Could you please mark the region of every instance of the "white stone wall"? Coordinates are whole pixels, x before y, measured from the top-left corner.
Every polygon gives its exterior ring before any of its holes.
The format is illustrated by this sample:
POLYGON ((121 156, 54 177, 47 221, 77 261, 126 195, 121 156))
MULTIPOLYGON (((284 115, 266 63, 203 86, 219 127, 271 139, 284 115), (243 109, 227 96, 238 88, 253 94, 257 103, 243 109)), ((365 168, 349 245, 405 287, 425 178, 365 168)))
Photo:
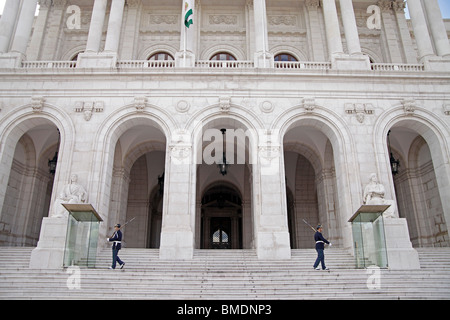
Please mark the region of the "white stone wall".
MULTIPOLYGON (((193 59, 180 66, 184 30, 180 24, 181 9, 178 1, 163 2, 131 1, 124 7, 121 33, 112 35, 122 39, 117 52, 102 52, 107 34, 110 8, 106 7, 105 20, 99 41, 100 52, 84 53, 76 64, 26 60, 30 52, 39 60, 68 60, 86 48, 92 7, 80 3, 80 29, 70 29, 65 22, 71 14, 65 11, 65 1, 41 9, 43 16, 37 18, 26 54, 4 53, 0 56, 0 208, 7 211, 17 176, 12 168, 18 143, 22 136, 41 128, 52 139, 34 141, 34 147, 42 150, 41 169, 45 170, 45 164, 58 141, 56 127, 60 132, 58 165, 48 206, 50 221, 55 210, 54 203, 73 173, 77 174, 79 183, 87 189, 89 201, 103 217, 100 239, 108 236, 114 223, 128 221, 136 211, 139 218, 127 231, 130 245, 147 246, 149 224, 148 203, 156 175, 165 172, 160 245, 161 258, 179 259, 192 257, 194 248, 199 248, 200 200, 208 185, 224 181, 238 188, 243 199, 243 242, 245 247, 255 248, 260 258, 285 259, 290 257, 286 186, 290 186, 295 205, 305 195, 311 207, 296 207, 296 240, 301 247, 312 247, 301 218, 326 225, 325 234, 338 246, 351 250, 353 244, 349 219, 362 203, 363 190, 371 173, 376 173, 386 190, 386 199, 397 201, 395 183, 390 170, 387 134, 391 129, 392 146, 405 162, 414 137, 422 136, 430 151, 433 166, 420 179, 432 180, 421 204, 427 203, 439 231, 426 231, 428 235, 445 234, 444 222, 450 221, 450 178, 449 155, 450 97, 449 64, 446 57, 437 55, 419 62, 398 7, 382 6, 380 29, 367 29, 367 1, 353 1, 361 52, 369 55, 376 64, 369 66, 367 57, 361 54, 348 55, 349 40, 354 48, 356 39, 341 21, 349 19, 337 9, 343 52, 331 52, 329 46, 339 47, 338 40, 328 41, 323 9, 316 1, 274 3, 234 1, 228 5, 197 3, 189 57, 193 59), (245 169, 231 166, 229 176, 220 177, 216 163, 209 167, 202 164, 202 154, 207 144, 203 139, 205 129, 242 129, 250 134, 245 169), (151 66, 142 61, 159 50, 175 55, 177 65, 151 66), (200 63, 221 50, 234 54, 241 65, 200 63), (285 156, 289 151, 307 160, 314 173, 308 176, 285 156), (272 61, 276 53, 290 53, 300 61, 282 69, 272 61), (144 154, 147 158, 147 173, 140 177, 141 170, 132 169, 144 154), (164 152, 155 170, 149 163, 153 151, 164 152), (266 23, 255 23, 255 13, 267 12, 266 23), (135 200, 141 203, 139 214, 133 207, 135 200), (258 28, 267 29, 267 36, 262 35, 258 28)), ((21 190, 41 199, 45 192, 29 189, 33 184, 27 183, 21 190)), ((414 198, 415 193, 401 185, 403 199, 414 198)), ((424 230, 419 219, 412 222, 413 228, 424 230)), ((8 212, 0 220, 5 227, 8 219, 8 212)), ((46 235, 41 233, 40 240, 44 246, 46 235)), ((333 15, 332 5, 326 12, 333 15)))

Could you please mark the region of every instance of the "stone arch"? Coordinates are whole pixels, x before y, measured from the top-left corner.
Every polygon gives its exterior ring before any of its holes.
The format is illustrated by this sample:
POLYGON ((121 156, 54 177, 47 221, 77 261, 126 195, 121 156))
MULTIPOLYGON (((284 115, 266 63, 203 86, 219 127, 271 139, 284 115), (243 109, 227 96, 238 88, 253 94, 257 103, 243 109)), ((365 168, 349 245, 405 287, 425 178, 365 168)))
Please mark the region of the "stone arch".
POLYGON ((309 60, 307 55, 303 51, 296 47, 283 44, 284 45, 279 45, 272 47, 270 51, 272 52, 274 57, 279 54, 286 53, 291 55, 296 58, 299 62, 303 61, 307 61, 309 60))
POLYGON ((161 151, 165 152, 166 148, 166 144, 161 142, 162 141, 148 141, 137 145, 124 156, 125 161, 124 162, 124 168, 128 173, 135 161, 143 155, 150 152, 157 151, 161 151))
MULTIPOLYGON (((15 108, 14 111, 7 114, 0 119, 0 181, 8 181, 16 145, 21 137, 29 130, 41 125, 50 125, 56 127, 60 133, 60 151, 65 155, 60 157, 56 171, 53 190, 57 190, 59 186, 64 185, 69 178, 72 159, 72 153, 75 129, 73 124, 69 119, 71 118, 59 108, 49 104, 44 103, 40 112, 33 111, 32 104, 28 104, 15 108), (64 168, 64 170, 59 169, 64 168)), ((0 208, 2 208, 6 190, 6 183, 0 185, 0 208)), ((55 192, 52 192, 50 211, 52 210, 55 192)))
POLYGON ((233 122, 238 122, 242 124, 242 126, 249 130, 253 130, 255 133, 259 131, 264 130, 265 126, 262 120, 255 114, 247 108, 239 105, 230 103, 226 105, 218 103, 203 108, 192 116, 187 122, 183 131, 192 133, 192 141, 195 141, 199 134, 199 129, 202 129, 204 123, 208 123, 216 119, 230 119, 228 121, 230 125, 234 126, 233 122))
POLYGON ((303 156, 310 162, 314 169, 316 173, 321 171, 323 166, 322 161, 322 157, 319 156, 315 150, 304 144, 292 142, 288 142, 284 144, 284 152, 290 151, 293 152, 297 153, 303 156))
MULTIPOLYGON (((244 203, 242 207, 242 217, 243 229, 249 231, 243 237, 243 248, 250 248, 253 244, 253 239, 254 229, 253 220, 254 208, 252 204, 254 203, 255 195, 258 191, 253 189, 253 174, 254 170, 252 164, 256 163, 256 152, 258 137, 258 132, 261 128, 256 126, 262 122, 247 110, 243 110, 240 106, 231 105, 227 112, 222 112, 218 104, 203 109, 192 117, 187 124, 185 131, 190 133, 193 144, 193 155, 194 171, 193 176, 197 177, 195 192, 192 195, 192 204, 199 203, 201 195, 200 180, 199 175, 201 171, 207 178, 203 179, 207 185, 213 183, 222 182, 236 185, 241 194, 244 203), (237 163, 231 167, 233 171, 224 178, 219 176, 219 171, 215 172, 217 166, 213 166, 202 165, 203 137, 202 133, 208 129, 214 129, 218 130, 222 128, 243 130, 241 132, 248 134, 248 138, 249 145, 245 144, 245 152, 248 156, 242 164, 237 163), (216 179, 209 179, 211 172, 218 175, 216 179), (213 110, 217 107, 217 111, 213 110)), ((199 231, 201 223, 199 213, 201 208, 197 207, 193 212, 197 212, 195 230, 199 231)), ((199 232, 196 232, 197 248, 200 242, 199 232)))
POLYGON ((200 191, 201 196, 202 195, 206 193, 209 190, 219 186, 223 186, 227 187, 232 188, 237 191, 237 193, 242 200, 243 191, 239 186, 232 182, 226 181, 215 181, 213 182, 208 184, 204 186, 203 187, 200 191))
MULTIPOLYGON (((280 145, 284 145, 284 138, 289 131, 298 127, 309 127, 325 136, 327 140, 324 151, 333 154, 334 164, 334 170, 331 170, 330 164, 323 159, 320 160, 321 168, 324 169, 324 163, 328 164, 326 170, 322 170, 321 179, 331 179, 329 184, 333 186, 332 191, 336 194, 329 200, 333 201, 337 212, 327 213, 327 220, 330 226, 330 234, 337 240, 338 244, 348 249, 353 247, 352 240, 351 231, 347 221, 360 205, 361 201, 359 182, 358 163, 355 157, 354 144, 346 124, 333 112, 320 106, 315 105, 312 112, 308 111, 304 111, 303 106, 299 106, 288 109, 276 118, 271 126, 271 132, 278 132, 280 145)), ((329 187, 323 186, 322 194, 330 193, 329 187)), ((314 167, 318 168, 317 163, 314 167)))
POLYGON ((235 57, 236 57, 236 60, 246 60, 246 57, 244 52, 242 49, 232 45, 224 44, 218 44, 205 49, 200 54, 200 59, 198 60, 208 60, 216 54, 222 52, 227 52, 231 54, 235 57))
MULTIPOLYGON (((405 203, 410 206, 407 210, 415 211, 414 216, 409 215, 408 225, 413 246, 420 246, 437 245, 437 242, 433 243, 429 242, 437 233, 432 231, 433 227, 420 228, 429 222, 418 223, 426 218, 418 215, 429 211, 429 205, 424 205, 431 190, 426 191, 422 186, 423 169, 419 165, 418 155, 425 145, 430 149, 427 153, 431 160, 427 168, 427 180, 431 179, 437 187, 434 191, 435 200, 431 201, 435 207, 438 202, 440 207, 432 210, 442 212, 442 218, 427 218, 433 220, 446 220, 439 228, 442 234, 448 230, 450 215, 450 202, 445 195, 450 193, 450 171, 448 145, 450 137, 450 131, 447 124, 425 108, 415 102, 411 109, 405 110, 404 103, 394 106, 388 111, 382 114, 376 124, 374 138, 377 142, 376 147, 379 166, 379 174, 388 181, 392 198, 396 200, 400 216, 408 217, 405 213, 405 203), (391 130, 399 130, 403 128, 417 136, 412 141, 397 146, 396 152, 402 155, 403 163, 400 167, 400 174, 394 177, 390 171, 389 152, 386 140, 387 133, 391 130), (406 201, 405 196, 411 197, 411 195, 418 195, 406 201), (412 175, 403 175, 412 170, 412 175), (406 146, 410 149, 403 150, 406 146)), ((444 238, 435 241, 448 245, 448 234, 444 238)))
POLYGON ((154 54, 158 53, 159 52, 166 52, 175 57, 176 53, 177 53, 178 49, 172 46, 165 44, 156 44, 154 45, 153 45, 143 49, 138 55, 138 59, 141 60, 146 60, 154 54))
POLYGON ((83 45, 79 45, 72 48, 68 50, 61 56, 61 60, 64 61, 70 61, 79 54, 84 52, 86 48, 86 46, 84 43, 83 45))
POLYGON ((375 51, 371 49, 366 47, 362 47, 361 49, 362 53, 368 56, 371 62, 372 61, 374 63, 382 63, 384 62, 382 57, 375 51))
MULTIPOLYGON (((93 166, 91 173, 97 173, 96 176, 89 179, 90 183, 89 190, 98 190, 92 202, 99 207, 98 212, 110 212, 110 201, 112 196, 118 196, 112 188, 114 161, 118 159, 115 154, 116 149, 122 154, 122 160, 128 156, 135 157, 140 153, 139 149, 128 151, 124 149, 124 146, 117 146, 120 137, 132 128, 141 127, 151 127, 156 129, 164 136, 166 145, 165 153, 172 136, 173 131, 177 130, 178 125, 170 115, 164 110, 156 106, 152 106, 151 111, 146 111, 147 103, 144 107, 143 111, 138 112, 134 104, 130 104, 121 108, 112 114, 101 124, 94 140, 93 150, 95 150, 93 166)), ((116 221, 120 217, 110 214, 107 220, 111 225, 114 218, 116 221)), ((104 223, 100 230, 101 234, 107 234, 106 225, 104 223)), ((125 180, 120 183, 126 185, 126 179, 130 177, 123 173, 120 178, 125 180)), ((126 199, 121 199, 120 203, 126 202, 126 199)), ((124 211, 121 209, 117 210, 117 206, 114 211, 124 211)), ((126 164, 130 165, 130 160, 126 164)))
MULTIPOLYGON (((396 105, 390 108, 379 117, 374 127, 374 143, 377 160, 379 177, 383 177, 389 184, 389 188, 386 188, 387 194, 385 198, 396 199, 395 195, 394 180, 391 173, 389 158, 389 152, 386 140, 387 134, 392 128, 402 126, 414 131, 424 139, 428 145, 432 157, 434 169, 440 194, 450 194, 450 157, 448 141, 450 141, 450 128, 443 120, 425 108, 414 102, 412 109, 405 109, 404 103, 396 105)), ((447 230, 450 220, 450 199, 441 197, 444 214, 447 224, 447 230)))
POLYGON ((0 120, 0 180, 5 182, 0 185, 0 211, 6 215, 12 211, 4 206, 11 201, 6 199, 11 194, 8 190, 11 179, 16 180, 13 184, 19 183, 19 189, 13 192, 20 202, 17 208, 20 212, 15 219, 15 231, 18 236, 14 243, 18 245, 36 245, 42 218, 48 215, 53 204, 59 181, 64 181, 65 169, 71 162, 72 138, 74 130, 72 123, 68 121, 69 117, 58 108, 48 104, 42 104, 38 112, 34 109, 32 104, 28 104, 15 109, 0 120), (59 139, 59 150, 65 150, 64 155, 59 157, 55 175, 50 177, 44 158, 57 150, 57 139, 59 139), (33 130, 42 131, 46 139, 37 151, 34 139, 28 133, 33 130), (13 163, 16 151, 20 152, 24 158, 23 168, 18 171, 13 168, 13 163), (60 138, 56 138, 57 128, 61 134, 60 138), (21 144, 21 151, 16 148, 21 144), (20 240, 21 234, 24 240, 20 240))

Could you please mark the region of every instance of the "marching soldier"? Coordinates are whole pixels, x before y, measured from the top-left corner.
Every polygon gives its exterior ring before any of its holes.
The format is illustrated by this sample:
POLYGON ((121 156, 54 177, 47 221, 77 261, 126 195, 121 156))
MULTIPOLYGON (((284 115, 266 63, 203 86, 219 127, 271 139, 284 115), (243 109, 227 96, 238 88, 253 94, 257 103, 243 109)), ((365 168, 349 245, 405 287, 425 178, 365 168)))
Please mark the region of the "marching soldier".
POLYGON ((125 263, 119 258, 118 253, 121 248, 122 234, 120 230, 121 225, 117 223, 114 227, 115 231, 112 236, 111 238, 107 238, 107 241, 112 242, 113 242, 112 249, 113 258, 112 265, 109 269, 115 269, 116 267, 116 262, 118 262, 121 270, 124 267, 125 263))
POLYGON ((322 226, 318 225, 316 229, 317 229, 316 234, 315 232, 314 238, 316 245, 316 250, 318 254, 317 258, 313 266, 315 270, 320 270, 319 265, 320 262, 321 264, 322 270, 329 270, 325 265, 324 249, 324 245, 325 243, 330 245, 331 247, 331 243, 328 240, 324 238, 321 232, 322 232, 322 226))

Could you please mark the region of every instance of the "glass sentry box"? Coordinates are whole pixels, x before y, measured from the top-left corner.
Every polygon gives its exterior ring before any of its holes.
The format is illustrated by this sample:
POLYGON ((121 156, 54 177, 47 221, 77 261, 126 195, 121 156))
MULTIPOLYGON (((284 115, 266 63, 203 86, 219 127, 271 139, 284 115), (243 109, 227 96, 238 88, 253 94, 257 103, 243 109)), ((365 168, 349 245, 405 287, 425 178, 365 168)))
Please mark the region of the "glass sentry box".
POLYGON ((91 268, 95 267, 96 259, 99 230, 99 225, 103 220, 93 207, 89 204, 62 204, 69 213, 68 218, 64 258, 64 267, 75 266, 86 267, 91 268))
POLYGON ((387 268, 388 264, 385 235, 383 212, 389 208, 389 205, 363 205, 358 210, 349 220, 352 224, 354 250, 357 268, 365 268, 373 266, 376 266, 380 268, 387 268))

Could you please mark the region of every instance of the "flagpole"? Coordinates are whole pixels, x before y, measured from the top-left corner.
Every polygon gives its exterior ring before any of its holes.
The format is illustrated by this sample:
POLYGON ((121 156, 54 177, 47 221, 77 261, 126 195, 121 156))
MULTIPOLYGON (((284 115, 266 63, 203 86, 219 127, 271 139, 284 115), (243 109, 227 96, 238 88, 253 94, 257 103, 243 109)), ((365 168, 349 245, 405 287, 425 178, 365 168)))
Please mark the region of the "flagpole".
POLYGON ((187 27, 184 27, 184 42, 183 47, 184 45, 183 52, 183 66, 185 69, 186 65, 186 60, 187 52, 186 43, 187 39, 186 41, 187 35, 187 27))
MULTIPOLYGON (((262 15, 263 33, 263 67, 266 68, 266 35, 268 36, 266 28, 267 24, 267 23, 266 4, 264 3, 263 9, 262 11, 262 15)), ((265 2, 265 0, 263 1, 265 2)))
MULTIPOLYGON (((187 39, 187 28, 188 27, 184 26, 183 44, 183 66, 185 69, 186 65, 186 58, 187 50, 186 45, 187 39)), ((183 17, 185 17, 187 11, 185 10, 187 10, 184 0, 183 3, 183 17)))

